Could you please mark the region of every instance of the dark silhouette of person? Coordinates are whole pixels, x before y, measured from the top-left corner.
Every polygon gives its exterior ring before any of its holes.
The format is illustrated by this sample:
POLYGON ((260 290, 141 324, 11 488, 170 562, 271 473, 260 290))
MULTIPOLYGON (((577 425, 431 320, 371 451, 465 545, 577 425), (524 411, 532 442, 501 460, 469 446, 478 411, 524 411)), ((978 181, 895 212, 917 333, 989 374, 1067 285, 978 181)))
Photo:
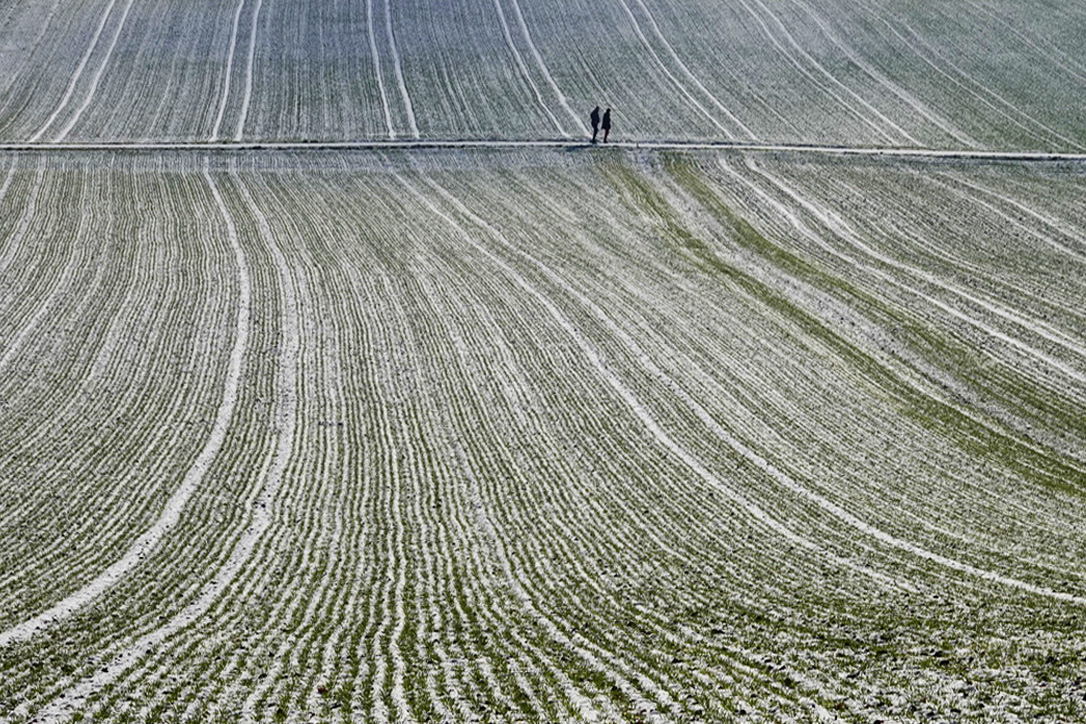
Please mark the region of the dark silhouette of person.
POLYGON ((599 130, 600 118, 599 108, 597 105, 592 111, 590 115, 590 120, 592 127, 592 143, 596 143, 598 131, 599 130))
POLYGON ((611 117, 611 109, 607 108, 602 118, 602 128, 604 132, 603 142, 606 143, 612 126, 611 117))

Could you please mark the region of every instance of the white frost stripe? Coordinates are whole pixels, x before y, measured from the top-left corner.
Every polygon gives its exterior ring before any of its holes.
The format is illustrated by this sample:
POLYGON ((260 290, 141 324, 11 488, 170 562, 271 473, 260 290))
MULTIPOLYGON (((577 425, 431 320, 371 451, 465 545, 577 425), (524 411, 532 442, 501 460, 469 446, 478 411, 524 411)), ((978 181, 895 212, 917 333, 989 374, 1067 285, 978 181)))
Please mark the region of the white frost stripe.
MULTIPOLYGON (((863 253, 884 264, 900 271, 913 275, 966 301, 974 304, 1009 322, 1028 328, 1042 337, 1073 352, 1086 356, 1086 348, 1062 334, 1058 337, 1047 333, 1040 327, 1030 325, 1029 321, 995 302, 986 300, 941 280, 934 275, 889 257, 868 245, 836 214, 818 207, 784 182, 748 160, 747 164, 750 169, 762 175, 819 220, 822 224, 863 253)), ((1043 362, 1079 382, 1086 382, 1086 374, 1047 353, 1001 331, 917 289, 908 288, 928 302, 954 317, 1017 349, 1024 354, 1043 362)), ((839 252, 833 252, 841 258, 853 263, 857 261, 839 252)), ((895 285, 904 288, 900 282, 885 275, 885 278, 895 285)))
MULTIPOLYGON (((437 215, 460 231, 463 238, 505 272, 512 280, 540 303, 555 321, 577 345, 607 383, 622 399, 637 418, 658 442, 712 487, 720 491, 753 518, 792 543, 816 552, 896 587, 910 588, 906 582, 891 579, 869 569, 858 567, 822 549, 818 545, 788 528, 711 472, 668 434, 630 388, 606 365, 593 345, 577 330, 569 319, 547 296, 537 289, 514 268, 477 242, 452 219, 415 190, 406 180, 396 174, 397 178, 437 215)), ((549 278, 584 304, 632 349, 639 360, 650 365, 655 377, 666 377, 660 370, 650 363, 634 342, 607 317, 596 305, 563 282, 552 270, 520 251, 549 278)), ((469 210, 447 191, 431 180, 428 184, 477 224, 481 226, 508 247, 499 232, 469 210)))
MULTIPOLYGON (((959 80, 931 60, 926 52, 919 48, 899 31, 896 26, 884 17, 875 9, 868 8, 868 11, 884 25, 919 58, 936 72, 1027 133, 1036 138, 1040 138, 1037 133, 994 104, 981 93, 967 86, 966 81, 978 87, 984 92, 991 94, 990 89, 973 78, 956 66, 950 63, 929 45, 930 52, 940 58, 964 80, 959 80)), ((911 27, 903 22, 899 24, 916 37, 918 41, 928 46, 911 27)), ((1003 101, 1004 104, 1029 121, 1036 123, 1031 117, 1003 101)), ((1079 144, 1070 142, 1056 134, 1059 139, 1069 142, 1074 148, 1082 148, 1079 144)))
POLYGON ((404 594, 406 583, 406 573, 407 557, 404 542, 405 532, 400 500, 402 486, 394 483, 392 506, 394 510, 397 571, 397 577, 394 593, 394 622, 389 641, 388 649, 392 662, 392 684, 389 695, 396 707, 398 723, 415 721, 407 701, 405 693, 406 664, 400 648, 399 642, 406 627, 406 616, 404 604, 404 594))
MULTIPOLYGON (((652 692, 654 698, 669 707, 675 707, 668 690, 646 675, 636 671, 613 652, 607 650, 583 637, 575 630, 568 633, 538 607, 523 580, 532 576, 524 572, 524 565, 511 565, 500 536, 495 533, 486 510, 487 506, 480 498, 477 487, 475 508, 499 555, 507 580, 512 583, 517 596, 553 639, 573 651, 592 668, 602 673, 634 701, 644 701, 637 688, 623 673, 630 674, 642 688, 652 692), (615 668, 608 667, 608 662, 614 663, 615 668)), ((568 334, 594 363, 598 371, 621 392, 625 387, 604 365, 589 342, 578 332, 569 320, 547 297, 511 266, 475 241, 470 233, 454 219, 442 211, 397 173, 396 176, 419 201, 458 232, 461 237, 505 272, 506 276, 539 301, 558 325, 568 334)), ((493 228, 473 214, 451 194, 431 180, 427 180, 427 184, 473 221, 484 228, 504 245, 509 245, 493 228)), ((630 392, 626 390, 632 405, 646 415, 648 414, 630 392)), ((579 697, 570 700, 583 710, 585 705, 591 706, 587 699, 579 697)), ((475 483, 470 464, 465 463, 462 468, 475 483)), ((808 542, 798 538, 796 544, 807 547, 813 546, 808 542)), ((649 418, 647 424, 655 427, 655 420, 649 418)), ((595 720, 597 716, 591 715, 588 720, 595 720)), ((567 548, 567 555, 573 556, 567 548)))
MULTIPOLYGON (((26 340, 31 337, 45 319, 59 298, 65 296, 65 292, 71 287, 71 281, 79 266, 80 255, 78 251, 67 260, 60 275, 54 278, 45 296, 35 310, 12 337, 4 343, 3 353, 0 357, 0 370, 6 367, 16 355, 26 340)), ((25 237, 36 212, 38 196, 45 164, 41 163, 27 207, 19 226, 9 243, 0 262, 0 272, 10 273, 10 267, 22 241, 25 237)))
POLYGON ((54 141, 62 141, 79 120, 92 101, 101 78, 109 64, 121 33, 125 25, 134 0, 129 0, 124 10, 105 55, 93 77, 86 97, 73 116, 55 138, 54 141))
POLYGON ((1050 41, 1042 38, 1038 41, 1023 33, 1015 23, 1009 21, 992 9, 971 0, 966 0, 967 4, 997 21, 1009 32, 1018 38, 1026 45, 1034 50, 1061 69, 1081 81, 1086 81, 1086 76, 1082 71, 1086 69, 1072 57, 1069 56, 1050 41), (1049 49, 1042 47, 1041 43, 1047 45, 1049 49))
MULTIPOLYGON (((46 18, 38 23, 37 34, 32 41, 23 45, 27 50, 22 52, 18 64, 12 66, 6 74, 7 78, 0 90, 0 97, 11 98, 10 92, 12 87, 34 57, 37 49, 41 47, 42 37, 52 30, 52 23, 62 4, 60 0, 52 0, 52 8, 46 18)), ((12 3, 6 7, 15 7, 12 3)), ((69 6, 65 3, 65 10, 69 6)))
MULTIPOLYGON (((1047 597, 1079 604, 1086 604, 1086 597, 1053 590, 966 564, 929 551, 912 543, 893 536, 862 521, 830 501, 796 484, 788 478, 788 482, 783 481, 790 489, 794 485, 797 491, 851 526, 884 543, 952 569, 967 573, 977 577, 1047 597)), ((742 177, 724 165, 724 170, 738 179, 742 177)), ((798 225, 799 221, 793 218, 793 223, 798 225)), ((887 281, 894 281, 887 276, 887 281)))
POLYGON ((234 136, 234 141, 240 141, 249 110, 252 92, 255 54, 257 35, 258 22, 263 0, 257 0, 256 7, 253 13, 245 78, 245 84, 243 92, 243 101, 234 136))
MULTIPOLYGON (((574 706, 587 715, 591 711, 579 703, 583 699, 551 659, 516 632, 510 621, 508 609, 493 601, 493 591, 480 584, 479 577, 467 577, 462 582, 468 594, 466 606, 473 610, 495 629, 507 631, 511 645, 496 650, 496 655, 505 657, 517 686, 540 716, 545 709, 524 676, 522 667, 540 674, 540 667, 556 680, 574 706)), ((462 477, 471 482, 470 489, 474 494, 470 503, 459 495, 452 496, 457 502, 449 508, 454 512, 449 516, 432 515, 432 524, 436 530, 436 551, 453 551, 458 547, 453 541, 477 540, 474 535, 492 533, 483 509, 486 505, 479 493, 479 470, 462 445, 457 445, 451 457, 438 456, 433 460, 450 491, 462 491, 462 487, 452 482, 462 477), (475 516, 484 523, 480 527, 468 524, 464 516, 466 510, 476 510, 475 516)), ((458 373, 467 374, 470 343, 457 324, 444 326, 456 354, 446 359, 459 360, 458 373)), ((435 598, 435 589, 443 596, 451 596, 457 616, 464 621, 468 617, 458 597, 450 593, 449 581, 453 576, 449 572, 446 577, 428 585, 430 605, 439 620, 441 614, 435 598)), ((464 698, 450 670, 446 667, 448 696, 461 704, 461 719, 470 719, 472 713, 462 705, 464 698)), ((448 297, 428 276, 421 276, 418 281, 428 296, 436 300, 448 297)), ((487 344, 492 344, 504 367, 512 364, 508 346, 498 339, 487 337, 487 344)), ((475 570, 484 571, 487 567, 476 545, 466 545, 475 570)), ((457 414, 442 423, 455 431, 460 421, 473 419, 459 407, 457 414)), ((478 422, 492 436, 497 434, 484 418, 478 422)), ((465 652, 453 641, 456 658, 465 658, 465 652)), ((501 685, 488 672, 488 681, 496 691, 501 685)), ((445 315, 438 312, 440 320, 455 318, 455 313, 445 315)), ((432 506, 423 504, 423 512, 433 511, 432 506)), ((435 701, 441 698, 434 692, 435 701)), ((500 647, 504 642, 495 641, 500 647)))
POLYGON ((666 39, 649 9, 642 0, 635 0, 647 19, 654 34, 683 73, 710 101, 748 136, 753 140, 757 139, 756 134, 744 124, 714 95, 706 88, 681 59, 670 42, 666 39))
MULTIPOLYGON (((675 390, 697 416, 724 441, 757 467, 794 493, 806 498, 844 523, 887 545, 960 572, 1050 598, 1086 605, 1086 597, 1053 590, 976 567, 935 553, 885 532, 861 520, 839 506, 805 487, 726 431, 698 402, 674 385, 675 390)), ((557 322, 568 331, 589 358, 655 437, 693 470, 747 510, 749 514, 789 540, 805 547, 816 549, 814 544, 785 527, 740 494, 733 491, 703 466, 664 431, 631 390, 609 370, 589 343, 581 337, 555 306, 511 267, 465 234, 470 243, 504 269, 524 288, 546 306, 557 322)), ((656 378, 668 379, 665 373, 642 352, 635 341, 593 303, 562 282, 552 270, 533 259, 534 263, 550 278, 574 294, 615 334, 635 353, 634 357, 656 378)))
POLYGON ((1082 149, 1082 145, 1056 131, 1019 108, 1007 100, 990 86, 977 81, 972 75, 948 60, 944 54, 935 46, 926 40, 907 23, 901 22, 902 26, 915 37, 935 55, 961 76, 982 90, 986 94, 1039 128, 1072 147, 1082 149))
MULTIPOLYGON (((257 227, 275 263, 284 297, 284 314, 282 322, 283 344, 280 356, 278 381, 279 401, 276 417, 281 426, 278 432, 278 444, 259 499, 254 506, 253 522, 236 545, 230 559, 216 578, 216 585, 207 589, 187 619, 180 621, 178 628, 205 611, 229 582, 235 578, 251 555, 258 540, 271 525, 270 510, 281 485, 293 451, 293 444, 297 428, 299 387, 298 366, 301 345, 298 323, 300 310, 297 292, 290 274, 290 267, 275 241, 266 217, 236 172, 232 171, 232 175, 249 209, 257 220, 257 227)), ((253 711, 259 687, 243 706, 242 721, 252 721, 255 715, 253 711)))
MULTIPOLYGON (((1080 261, 1086 261, 1086 255, 1064 245, 1024 223, 985 199, 989 195, 1009 204, 1018 206, 1013 200, 1009 200, 973 184, 947 176, 951 181, 931 177, 930 181, 955 197, 985 209, 1006 224, 1027 234, 1057 251, 1074 257, 1080 261), (956 187, 955 182, 963 185, 975 193, 956 187)), ((1080 342, 1081 337, 1066 332, 1048 323, 1038 316, 1026 317, 1011 308, 993 301, 993 293, 981 295, 1004 312, 1008 318, 1018 323, 1024 328, 1062 346, 1075 350, 1081 355, 1086 356, 1086 348, 1080 342)), ((958 268, 980 276, 989 274, 977 265, 947 251, 921 237, 918 233, 900 229, 901 235, 911 240, 919 247, 931 254, 936 254, 953 263, 958 268)), ((1047 299, 1028 289, 988 277, 999 286, 1006 286, 1048 307, 1057 309, 1073 317, 1082 317, 1081 309, 1047 299)), ((1021 206, 1020 210, 1037 218, 1037 215, 1021 206)))
POLYGON ((855 100, 872 113, 882 122, 912 143, 919 143, 912 136, 849 87, 840 81, 831 73, 815 58, 806 51, 801 43, 797 42, 782 20, 761 0, 752 0, 762 8, 778 27, 790 45, 795 49, 797 53, 831 83, 855 100))
POLYGON ((404 105, 413 138, 419 138, 420 134, 417 126, 412 103, 407 89, 401 61, 393 29, 392 18, 391 0, 385 0, 386 26, 386 32, 393 60, 395 73, 404 105))
POLYGON ((522 76, 531 88, 539 105, 547 115, 555 127, 563 137, 569 137, 569 135, 545 102, 536 84, 532 79, 521 54, 513 41, 506 17, 499 0, 494 0, 494 5, 499 18, 506 43, 516 62, 522 76))
MULTIPOLYGON (((270 462, 263 470, 265 481, 254 507, 250 525, 235 545, 230 556, 213 581, 205 586, 199 597, 179 612, 164 626, 151 632, 132 642, 99 671, 66 691, 37 714, 44 721, 53 721, 67 716, 73 702, 84 701, 139 662, 148 650, 157 646, 207 612, 238 574, 251 556, 259 540, 271 525, 271 508, 292 455, 297 424, 298 382, 297 367, 300 350, 297 295, 285 259, 272 238, 264 216, 239 178, 232 172, 247 206, 257 219, 261 234, 266 240, 280 277, 284 298, 282 326, 284 339, 280 354, 277 383, 279 394, 276 419, 280 426, 277 435, 277 445, 270 462)), ((237 239, 235 226, 229 210, 206 168, 204 174, 230 232, 231 244, 244 265, 244 254, 237 239)))
POLYGON ((209 139, 214 142, 218 139, 220 130, 229 96, 231 83, 232 69, 241 15, 245 0, 239 0, 234 18, 232 32, 227 54, 227 63, 225 71, 225 81, 223 91, 221 95, 218 113, 209 139))
POLYGON ((230 355, 222 399, 208 441, 186 474, 181 484, 167 502, 159 519, 135 541, 123 557, 82 588, 35 617, 0 633, 0 647, 28 639, 40 628, 52 622, 66 618, 101 594, 120 580, 138 564, 179 521, 182 510, 197 488, 223 445, 236 406, 244 358, 248 347, 251 311, 251 276, 232 221, 225 211, 226 207, 206 168, 204 172, 214 196, 227 221, 228 239, 233 250, 238 270, 239 294, 235 341, 230 355))
POLYGON ((588 129, 579 115, 573 111, 564 95, 553 78, 532 38, 520 7, 518 0, 511 0, 520 30, 532 53, 537 65, 561 104, 585 135, 588 135, 588 129))
MULTIPOLYGON (((820 83, 810 71, 785 48, 760 15, 743 0, 738 1, 760 27, 763 33, 771 42, 782 56, 790 63, 816 87, 838 103, 846 110, 889 142, 895 141, 892 136, 831 89, 820 83)), ((794 47, 796 43, 782 26, 782 30, 794 47)), ((780 22, 773 14, 767 12, 780 27, 780 22)), ((823 74, 827 73, 822 69, 823 74)))
POLYGON ((11 183, 14 177, 16 169, 18 165, 17 158, 12 158, 8 172, 3 183, 0 187, 0 202, 2 202, 6 196, 11 183))
MULTIPOLYGON (((1081 230, 1071 228, 1056 219, 1043 215, 1010 197, 1004 195, 990 189, 956 176, 947 176, 955 182, 982 194, 992 197, 1012 207, 1042 224, 1084 245, 1086 250, 1086 237, 1081 230)), ((1055 249, 1074 257, 1080 261, 1086 261, 1086 252, 1065 245, 1048 236, 1034 234, 1038 238, 1055 249)), ((991 209, 1005 219, 1010 219, 1011 217, 980 200, 978 196, 973 196, 972 199, 991 209)), ((1019 227, 1025 229, 1024 225, 1017 223, 1019 227)))
MULTIPOLYGON (((7 274, 11 263, 23 238, 27 232, 30 224, 36 213, 37 198, 40 192, 45 169, 45 158, 39 160, 39 166, 27 200, 26 208, 21 217, 20 222, 10 238, 6 241, 3 252, 0 256, 0 274, 7 274)), ((0 361, 0 369, 6 364, 7 358, 11 353, 11 343, 8 343, 3 357, 0 361)), ((5 195, 12 176, 10 172, 8 180, 5 184, 5 195)), ((16 164, 12 163, 12 174, 16 164)))
POLYGON ((803 9, 830 41, 843 52, 865 73, 947 134, 971 148, 977 148, 980 144, 955 126, 952 122, 937 115, 924 103, 911 93, 896 83, 870 64, 837 35, 809 5, 799 0, 792 0, 793 4, 803 9))
MULTIPOLYGON (((1018 325, 1026 331, 1086 357, 1086 347, 1081 344, 1078 338, 1043 321, 1039 316, 1028 317, 997 301, 1002 296, 996 291, 962 291, 961 286, 935 281, 940 278, 907 264, 903 269, 912 270, 926 280, 972 302, 1018 325)), ((918 249, 937 258, 964 273, 987 277, 996 288, 1009 288, 1048 307, 1054 307, 1074 316, 1079 316, 1078 310, 1040 297, 1034 292, 990 277, 990 273, 949 250, 927 239, 920 233, 895 224, 893 228, 894 236, 887 236, 888 245, 897 249, 896 240, 908 240, 918 249)), ((942 192, 985 209, 1012 227, 1020 229, 1058 250, 1073 254, 1069 249, 1022 223, 977 195, 971 194, 940 178, 956 179, 948 174, 937 174, 933 177, 925 176, 929 182, 940 187, 942 192)), ((944 272, 942 278, 958 278, 953 272, 944 272)), ((861 195, 866 193, 849 184, 845 185, 861 195)), ((980 189, 963 181, 968 188, 980 189)))
POLYGON ((43 136, 45 132, 53 123, 69 102, 76 86, 88 62, 96 47, 108 18, 117 0, 111 0, 100 20, 90 44, 75 71, 71 79, 68 87, 60 102, 48 119, 31 138, 31 142, 36 142, 43 136))
MULTIPOLYGON (((790 225, 800 232, 804 237, 828 253, 851 264, 856 262, 835 249, 823 240, 819 234, 812 230, 810 226, 800 219, 795 212, 772 196, 758 185, 732 169, 721 160, 720 165, 726 173, 752 191, 758 199, 788 221, 790 225)), ((930 389, 923 389, 917 385, 917 379, 909 383, 919 392, 928 398, 950 406, 958 414, 964 416, 981 427, 997 432, 991 425, 991 421, 982 419, 972 411, 962 406, 946 400, 930 389)), ((904 287, 894 278, 880 271, 868 267, 869 271, 886 283, 911 292, 915 290, 904 287)), ((1020 442, 1036 452, 1046 453, 1032 441, 1021 438, 1020 442)))
POLYGON ((652 47, 643 33, 640 26, 625 0, 619 1, 642 45, 652 58, 660 69, 668 78, 679 92, 704 116, 729 138, 734 138, 734 134, 715 118, 688 90, 669 70, 652 47))
POLYGON ((397 136, 392 123, 390 107, 382 75, 380 59, 375 34, 373 18, 373 0, 366 0, 368 37, 371 53, 373 59, 374 69, 382 104, 389 137, 394 140, 397 136))

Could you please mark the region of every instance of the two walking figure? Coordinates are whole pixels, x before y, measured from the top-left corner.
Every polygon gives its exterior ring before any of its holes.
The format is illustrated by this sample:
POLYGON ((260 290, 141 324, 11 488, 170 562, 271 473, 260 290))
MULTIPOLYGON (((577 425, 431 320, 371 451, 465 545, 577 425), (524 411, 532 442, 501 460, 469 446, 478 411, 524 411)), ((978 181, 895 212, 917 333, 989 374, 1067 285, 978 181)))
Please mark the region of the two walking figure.
MULTIPOLYGON (((590 115, 590 119, 592 127, 592 143, 596 144, 598 132, 601 126, 600 110, 598 106, 593 109, 590 115)), ((603 141, 606 144, 611 128, 611 109, 607 108, 602 117, 603 141)))

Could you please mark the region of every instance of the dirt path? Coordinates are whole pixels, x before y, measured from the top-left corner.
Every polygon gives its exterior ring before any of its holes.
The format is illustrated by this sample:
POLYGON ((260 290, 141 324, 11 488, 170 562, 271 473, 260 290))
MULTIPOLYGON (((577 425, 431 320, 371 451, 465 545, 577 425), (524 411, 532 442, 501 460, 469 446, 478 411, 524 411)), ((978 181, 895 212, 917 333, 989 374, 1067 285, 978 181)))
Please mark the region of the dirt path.
MULTIPOLYGON (((488 140, 444 139, 397 139, 324 142, 222 142, 52 143, 23 142, 19 143, 0 143, 0 152, 55 151, 195 151, 206 152, 269 151, 331 151, 442 149, 520 149, 541 148, 564 149, 590 148, 588 141, 556 139, 538 140, 494 139, 488 140)), ((792 153, 824 156, 981 162, 1086 162, 1086 153, 1067 153, 1028 151, 991 151, 889 147, 867 147, 728 142, 685 142, 648 140, 617 142, 596 145, 600 150, 607 148, 653 150, 733 151, 759 153, 792 153)))

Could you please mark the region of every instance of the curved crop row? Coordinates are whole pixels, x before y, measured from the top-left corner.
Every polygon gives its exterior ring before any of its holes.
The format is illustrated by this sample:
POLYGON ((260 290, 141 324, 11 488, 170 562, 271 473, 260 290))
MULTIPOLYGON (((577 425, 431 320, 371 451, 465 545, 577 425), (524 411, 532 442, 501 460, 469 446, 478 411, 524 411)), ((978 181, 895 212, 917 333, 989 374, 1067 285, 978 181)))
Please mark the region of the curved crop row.
POLYGON ((836 0, 816 5, 804 0, 744 0, 728 5, 700 0, 679 5, 651 0, 574 1, 558 6, 536 0, 457 0, 453 2, 353 0, 320 5, 237 0, 206 7, 170 0, 89 0, 63 13, 57 4, 28 3, 6 10, 0 34, 0 140, 42 142, 174 141, 338 141, 405 138, 534 139, 586 137, 589 110, 597 105, 615 109, 616 136, 630 141, 761 139, 770 142, 971 149, 1075 151, 1086 146, 1072 100, 1080 94, 1086 69, 1076 58, 1083 11, 1076 6, 1032 5, 1026 8, 1007 0, 971 2, 933 11, 878 0, 836 0))
POLYGON ((1005 722, 1029 708, 1042 721, 1081 716, 1076 687, 1086 580, 1082 552, 1081 324, 1081 178, 1072 170, 798 161, 736 154, 575 156, 561 151, 421 153, 20 157, 6 183, 0 255, 27 273, 21 287, 2 297, 9 354, 0 427, 5 503, 0 512, 4 621, 0 649, 0 709, 19 720, 260 721, 669 721, 962 716, 1005 722))

